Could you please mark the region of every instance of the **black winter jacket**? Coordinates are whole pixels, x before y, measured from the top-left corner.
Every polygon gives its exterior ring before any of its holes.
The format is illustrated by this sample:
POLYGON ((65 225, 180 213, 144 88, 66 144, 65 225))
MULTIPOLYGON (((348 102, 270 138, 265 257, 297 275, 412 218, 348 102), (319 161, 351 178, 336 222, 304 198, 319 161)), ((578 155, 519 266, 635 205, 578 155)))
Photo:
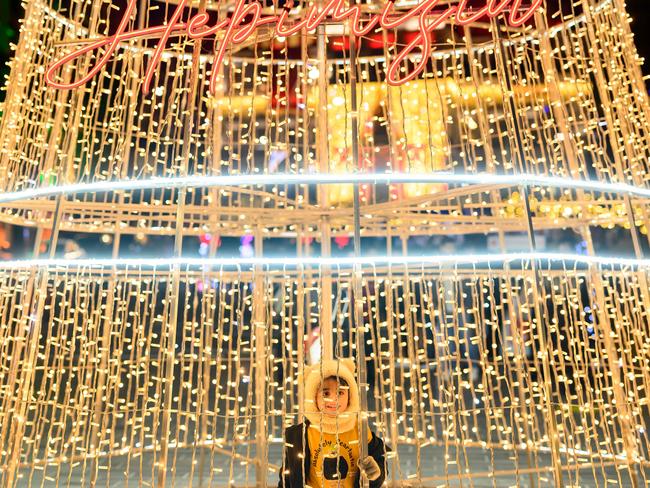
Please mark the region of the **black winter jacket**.
MULTIPOLYGON (((304 476, 309 482, 309 477, 311 453, 310 454, 307 432, 309 421, 289 427, 285 431, 285 444, 282 468, 280 474, 278 488, 304 488, 305 484, 304 476)), ((381 471, 380 477, 374 481, 370 481, 370 488, 380 488, 384 482, 387 472, 385 460, 385 454, 388 449, 382 440, 372 433, 372 437, 368 444, 368 455, 374 458, 381 471)), ((359 475, 357 475, 355 486, 360 487, 359 475)))

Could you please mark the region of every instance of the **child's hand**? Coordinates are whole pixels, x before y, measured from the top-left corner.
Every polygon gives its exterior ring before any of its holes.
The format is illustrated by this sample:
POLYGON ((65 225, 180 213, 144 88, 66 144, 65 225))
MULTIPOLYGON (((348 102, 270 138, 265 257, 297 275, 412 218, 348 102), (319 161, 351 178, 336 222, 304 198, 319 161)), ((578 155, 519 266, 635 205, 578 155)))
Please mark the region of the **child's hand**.
POLYGON ((359 467, 367 476, 368 480, 373 481, 377 480, 381 476, 381 471, 379 466, 374 458, 369 456, 362 460, 359 461, 359 467))

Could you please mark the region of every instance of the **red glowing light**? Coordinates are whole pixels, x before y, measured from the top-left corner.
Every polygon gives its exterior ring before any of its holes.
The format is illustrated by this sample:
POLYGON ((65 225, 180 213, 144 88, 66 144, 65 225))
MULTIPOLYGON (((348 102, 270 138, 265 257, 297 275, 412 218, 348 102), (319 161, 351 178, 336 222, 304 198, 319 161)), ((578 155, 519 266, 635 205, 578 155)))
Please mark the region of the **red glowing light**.
POLYGON ((340 250, 341 249, 342 249, 348 245, 351 239, 347 236, 338 236, 335 238, 335 242, 340 250))
POLYGON ((301 20, 290 22, 290 10, 286 7, 279 16, 262 16, 262 5, 256 1, 237 0, 232 16, 223 20, 212 26, 207 26, 210 17, 204 13, 198 13, 185 23, 179 21, 189 0, 180 0, 169 21, 164 25, 129 31, 127 27, 139 0, 130 0, 115 34, 95 40, 78 39, 83 46, 62 57, 49 66, 45 74, 46 84, 57 89, 72 89, 82 86, 95 77, 114 55, 119 44, 132 39, 158 37, 159 42, 145 72, 143 91, 147 93, 171 34, 184 30, 190 39, 200 39, 225 30, 223 37, 215 53, 210 84, 210 92, 215 94, 221 66, 227 49, 231 46, 243 43, 259 27, 266 24, 275 24, 275 35, 287 37, 302 30, 312 31, 328 17, 338 23, 350 19, 351 34, 358 37, 366 36, 378 26, 384 29, 395 29, 411 19, 417 18, 419 30, 410 42, 392 60, 387 71, 387 83, 394 86, 403 84, 415 78, 425 69, 432 50, 431 33, 446 22, 454 22, 459 25, 467 25, 484 17, 492 18, 509 11, 506 21, 511 27, 519 27, 528 21, 542 5, 543 0, 534 0, 530 6, 522 8, 522 0, 485 0, 485 7, 469 10, 468 0, 461 0, 459 4, 450 6, 441 13, 431 11, 439 6, 440 0, 427 0, 405 12, 395 15, 393 1, 386 1, 381 12, 362 19, 360 7, 356 5, 347 7, 347 0, 330 0, 320 9, 314 4, 301 20), (84 76, 71 82, 56 81, 56 73, 70 62, 101 48, 106 50, 84 76), (400 78, 400 69, 409 56, 418 48, 421 52, 415 68, 400 78))

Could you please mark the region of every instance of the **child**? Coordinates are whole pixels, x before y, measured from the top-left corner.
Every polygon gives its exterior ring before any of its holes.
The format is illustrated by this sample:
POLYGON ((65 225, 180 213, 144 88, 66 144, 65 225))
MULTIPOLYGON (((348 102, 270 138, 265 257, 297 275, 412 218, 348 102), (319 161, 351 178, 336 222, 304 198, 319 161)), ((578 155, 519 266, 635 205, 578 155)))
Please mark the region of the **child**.
POLYGON ((359 394, 355 378, 355 363, 350 359, 328 360, 305 368, 305 422, 288 428, 285 433, 285 445, 282 471, 280 475, 279 488, 302 488, 306 486, 314 488, 354 488, 359 486, 360 470, 364 471, 370 483, 370 488, 379 488, 383 483, 386 475, 385 460, 385 444, 373 432, 368 432, 368 457, 359 461, 359 434, 358 430, 359 394))

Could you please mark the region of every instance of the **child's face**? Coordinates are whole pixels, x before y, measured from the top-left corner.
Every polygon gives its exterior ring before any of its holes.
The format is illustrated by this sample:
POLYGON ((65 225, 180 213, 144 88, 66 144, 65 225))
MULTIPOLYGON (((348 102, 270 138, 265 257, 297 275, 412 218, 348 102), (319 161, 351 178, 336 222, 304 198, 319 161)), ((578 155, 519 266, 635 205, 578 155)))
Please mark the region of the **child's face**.
POLYGON ((349 396, 349 388, 338 383, 336 379, 329 378, 324 381, 318 391, 317 394, 316 400, 319 411, 327 415, 336 415, 346 410, 348 406, 349 396))

